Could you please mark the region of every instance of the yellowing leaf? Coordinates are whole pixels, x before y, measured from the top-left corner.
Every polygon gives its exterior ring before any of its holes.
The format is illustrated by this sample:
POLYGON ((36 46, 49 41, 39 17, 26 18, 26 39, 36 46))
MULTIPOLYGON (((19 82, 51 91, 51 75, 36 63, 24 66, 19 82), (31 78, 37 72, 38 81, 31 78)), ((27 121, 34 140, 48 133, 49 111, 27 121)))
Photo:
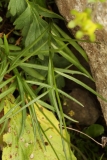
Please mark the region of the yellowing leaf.
MULTIPOLYGON (((42 136, 42 140, 40 137, 38 130, 38 128, 36 128, 36 141, 35 139, 33 131, 32 123, 30 115, 27 116, 25 123, 25 127, 23 133, 19 139, 20 129, 21 131, 22 116, 21 112, 11 118, 8 125, 8 132, 3 136, 3 140, 6 144, 6 145, 3 149, 3 151, 2 160, 32 160, 30 159, 38 160, 76 160, 76 159, 71 150, 69 150, 67 142, 63 139, 64 147, 63 149, 62 140, 62 139, 59 133, 57 133, 57 132, 53 126, 49 121, 50 120, 56 127, 59 131, 58 123, 59 124, 58 120, 55 118, 54 114, 38 104, 39 105, 34 104, 35 109, 38 121, 41 127, 43 132, 41 132, 42 136), (67 159, 66 158, 64 153, 64 149, 66 153, 67 159), (48 118, 48 119, 44 116, 45 114, 48 118), (44 114, 44 115, 42 114, 43 112, 44 114), (45 136, 46 134, 46 138, 45 136)), ((13 106, 9 100, 7 99, 5 105, 6 103, 5 110, 5 114, 8 110, 10 106, 11 107, 13 106)), ((64 129, 63 131, 63 135, 66 139, 66 135, 64 129)), ((21 108, 19 107, 18 107, 17 110, 21 108)))
POLYGON ((55 125, 58 130, 59 128, 59 122, 55 117, 53 113, 43 107, 38 104, 36 104, 38 105, 34 104, 36 113, 37 115, 38 120, 43 127, 44 125, 44 130, 46 128, 47 130, 47 127, 52 129, 54 132, 59 133, 55 130, 57 129, 54 129, 53 125, 47 120, 46 115, 50 121, 55 125), (41 113, 43 112, 46 116, 45 116, 41 113))

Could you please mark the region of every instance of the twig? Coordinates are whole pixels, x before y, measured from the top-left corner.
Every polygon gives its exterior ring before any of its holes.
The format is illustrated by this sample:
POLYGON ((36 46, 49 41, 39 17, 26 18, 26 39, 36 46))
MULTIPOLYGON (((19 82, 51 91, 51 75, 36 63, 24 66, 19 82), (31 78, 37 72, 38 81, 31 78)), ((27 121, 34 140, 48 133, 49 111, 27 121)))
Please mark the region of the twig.
MULTIPOLYGON (((67 129, 75 131, 82 134, 86 136, 92 140, 99 145, 103 147, 104 147, 104 145, 100 143, 88 135, 83 132, 80 131, 76 129, 70 127, 66 127, 67 129)), ((63 126, 62 126, 63 128, 65 127, 63 126)))

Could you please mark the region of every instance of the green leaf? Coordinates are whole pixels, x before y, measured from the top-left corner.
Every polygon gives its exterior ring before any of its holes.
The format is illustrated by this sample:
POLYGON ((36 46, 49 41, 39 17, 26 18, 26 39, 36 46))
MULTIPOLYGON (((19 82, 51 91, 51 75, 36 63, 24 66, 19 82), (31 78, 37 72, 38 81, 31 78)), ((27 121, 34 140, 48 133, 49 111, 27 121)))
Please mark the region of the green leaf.
POLYGON ((35 5, 35 6, 38 12, 41 16, 46 17, 56 18, 64 20, 64 18, 57 14, 47 9, 40 6, 36 4, 35 5))
MULTIPOLYGON (((8 44, 8 46, 9 50, 16 51, 20 51, 22 49, 18 46, 16 46, 14 45, 8 44)), ((5 45, 1 44, 3 45, 0 45, 0 47, 4 48, 5 50, 5 45)))
POLYGON ((8 7, 8 9, 12 15, 13 16, 17 15, 15 14, 19 15, 25 10, 26 6, 26 4, 27 4, 25 0, 10 0, 8 7))
POLYGON ((57 87, 61 89, 62 88, 65 86, 65 81, 63 76, 58 76, 56 79, 57 87))
MULTIPOLYGON (((80 63, 80 62, 69 55, 62 50, 63 51, 59 51, 59 55, 60 53, 61 55, 62 56, 67 60, 76 66, 77 68, 88 76, 89 76, 90 79, 93 80, 92 76, 90 74, 80 63)), ((57 48, 57 46, 53 44, 53 47, 56 48, 57 48)))
POLYGON ((13 92, 15 89, 15 87, 13 86, 9 88, 7 88, 9 89, 5 91, 0 94, 0 99, 4 98, 5 97, 9 94, 13 92))
POLYGON ((72 64, 63 57, 57 54, 54 54, 53 61, 54 66, 59 68, 63 68, 63 69, 69 65, 72 64), (60 63, 59 64, 59 62, 60 62, 60 63))
POLYGON ((22 69, 29 75, 37 79, 41 80, 45 80, 44 76, 43 76, 38 72, 34 69, 32 68, 27 67, 23 67, 21 66, 22 69))
POLYGON ((33 0, 33 2, 41 6, 42 7, 46 7, 46 0, 33 0))
POLYGON ((7 62, 7 58, 5 54, 2 54, 2 51, 0 54, 0 83, 1 83, 6 72, 8 68, 9 63, 7 62))
MULTIPOLYGON (((44 60, 42 60, 39 58, 35 57, 31 57, 29 61, 29 63, 33 64, 34 66, 35 64, 38 65, 38 63, 41 67, 42 68, 38 70, 38 68, 35 68, 37 72, 40 72, 38 73, 45 77, 47 76, 47 71, 45 70, 44 69, 45 66, 48 66, 48 56, 47 58, 45 55, 44 60)), ((32 67, 33 67, 33 66, 32 65, 32 67)))
MULTIPOLYGON (((25 47, 29 46, 29 45, 37 39, 43 32, 47 27, 47 23, 40 17, 35 7, 34 6, 34 5, 29 4, 25 11, 18 17, 14 23, 16 29, 20 29, 22 30, 22 34, 24 38, 25 47)), ((44 37, 42 37, 41 41, 40 41, 36 44, 35 45, 33 48, 34 49, 36 48, 37 50, 38 46, 40 46, 43 42, 47 41, 47 36, 45 33, 44 37)), ((47 44, 43 47, 41 48, 43 49, 48 49, 48 45, 47 44)))
POLYGON ((9 47, 6 36, 4 33, 4 45, 5 53, 8 57, 9 53, 9 47))
MULTIPOLYGON (((9 122, 8 128, 8 132, 7 133, 3 135, 3 140, 6 144, 6 145, 3 149, 2 160, 26 160, 32 159, 39 160, 62 160, 66 160, 63 150, 63 147, 61 137, 50 122, 51 121, 56 127, 59 131, 58 123, 59 124, 52 112, 49 111, 42 107, 42 106, 34 104, 35 109, 37 116, 39 124, 40 123, 42 131, 43 141, 40 138, 38 130, 36 130, 36 137, 37 141, 35 142, 33 131, 32 123, 31 121, 31 117, 28 115, 26 119, 26 125, 24 129, 23 135, 19 138, 18 136, 20 131, 21 125, 22 114, 20 113, 19 113, 11 118, 9 122), (48 121, 46 117, 48 117, 49 120, 48 121)), ((76 160, 76 159, 71 150, 71 153, 68 152, 68 145, 66 141, 64 141, 65 146, 67 155, 69 157, 66 159, 70 160, 68 159, 76 160)), ((9 106, 5 106, 5 113, 9 110, 9 106)), ((63 131, 63 135, 66 139, 65 131, 64 129, 63 131)), ((19 107, 17 107, 17 110, 21 108, 19 107)))
POLYGON ((3 39, 1 37, 0 39, 0 45, 4 44, 3 43, 3 39))
POLYGON ((4 21, 3 20, 3 19, 0 15, 0 22, 4 21))
POLYGON ((15 45, 9 44, 9 49, 13 51, 20 51, 22 49, 20 47, 15 45))
POLYGON ((96 95, 100 98, 106 102, 107 102, 107 100, 104 98, 94 90, 90 87, 84 83, 77 79, 64 73, 57 71, 55 72, 58 73, 60 75, 64 76, 64 77, 69 79, 73 81, 83 87, 91 92, 96 95))
POLYGON ((84 132, 90 136, 94 138, 95 138, 103 134, 104 132, 104 127, 102 125, 96 124, 92 124, 92 125, 85 129, 84 132))
POLYGON ((36 43, 40 41, 47 31, 48 27, 47 27, 45 31, 34 41, 31 45, 27 47, 19 53, 15 59, 12 64, 12 66, 9 70, 8 72, 14 68, 18 66, 19 66, 19 65, 21 62, 19 59, 25 56, 25 58, 22 59, 22 63, 23 62, 27 60, 33 56, 33 55, 40 54, 38 53, 42 47, 43 46, 46 44, 46 42, 43 43, 42 46, 38 46, 38 47, 35 51, 31 52, 28 53, 28 52, 36 43), (27 58, 26 59, 26 54, 27 54, 27 58))

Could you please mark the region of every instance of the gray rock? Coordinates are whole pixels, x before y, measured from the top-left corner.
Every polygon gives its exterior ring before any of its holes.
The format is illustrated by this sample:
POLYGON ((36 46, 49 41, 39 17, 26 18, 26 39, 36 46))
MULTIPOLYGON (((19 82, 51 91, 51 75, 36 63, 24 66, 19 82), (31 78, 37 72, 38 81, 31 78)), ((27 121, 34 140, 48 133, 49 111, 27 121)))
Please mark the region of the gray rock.
MULTIPOLYGON (((71 16, 70 11, 73 9, 80 11, 83 11, 86 7, 90 7, 92 10, 92 15, 93 21, 101 24, 104 26, 102 30, 98 30, 95 32, 96 36, 96 42, 99 42, 97 43, 91 43, 81 42, 79 43, 84 49, 85 50, 89 60, 89 63, 93 77, 95 81, 96 87, 97 92, 101 95, 106 99, 107 99, 107 1, 103 2, 105 3, 100 3, 100 2, 96 4, 96 3, 89 4, 87 0, 55 0, 59 10, 61 14, 65 19, 68 22, 73 19, 73 16, 71 16)), ((102 112, 104 116, 106 123, 107 125, 107 101, 105 101, 100 98, 98 98, 99 101, 101 105, 102 112)), ((73 29, 72 32, 75 36, 75 29, 73 29)))
POLYGON ((84 107, 81 106, 77 103, 67 98, 66 97, 64 102, 65 102, 63 106, 64 113, 65 113, 70 116, 74 119, 78 121, 79 121, 80 126, 81 125, 90 125, 94 123, 95 123, 98 118, 100 114, 100 112, 97 104, 96 101, 88 91, 78 88, 76 88, 70 93, 71 97, 73 97, 79 101, 79 102, 83 104, 84 107))

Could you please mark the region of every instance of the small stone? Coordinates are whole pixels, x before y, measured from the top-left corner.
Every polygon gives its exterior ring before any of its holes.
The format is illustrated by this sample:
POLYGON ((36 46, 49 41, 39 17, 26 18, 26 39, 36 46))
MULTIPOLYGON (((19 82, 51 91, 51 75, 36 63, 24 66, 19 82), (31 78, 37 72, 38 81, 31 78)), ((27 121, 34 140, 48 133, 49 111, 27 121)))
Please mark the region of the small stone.
POLYGON ((83 89, 78 88, 74 88, 70 94, 71 96, 72 97, 79 101, 84 107, 81 106, 77 103, 67 98, 65 98, 65 100, 67 104, 66 107, 64 104, 63 108, 64 112, 65 113, 72 118, 78 121, 79 121, 80 126, 81 125, 85 125, 87 126, 92 124, 95 123, 98 118, 100 114, 99 109, 98 109, 96 101, 89 92, 83 89), (70 113, 72 112, 73 114, 70 113))

